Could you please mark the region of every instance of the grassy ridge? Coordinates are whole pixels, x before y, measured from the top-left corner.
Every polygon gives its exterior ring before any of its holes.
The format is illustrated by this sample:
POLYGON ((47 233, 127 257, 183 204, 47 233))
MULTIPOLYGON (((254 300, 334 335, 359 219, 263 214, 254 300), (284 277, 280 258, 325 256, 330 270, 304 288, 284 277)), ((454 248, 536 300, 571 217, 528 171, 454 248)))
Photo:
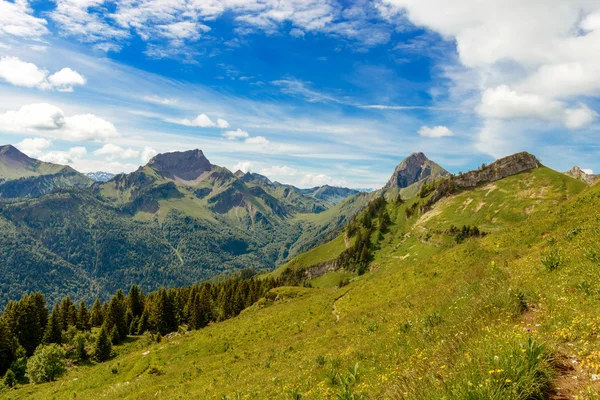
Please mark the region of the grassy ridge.
POLYGON ((568 394, 590 399, 600 388, 592 376, 600 372, 600 342, 598 338, 600 295, 597 278, 600 273, 600 219, 596 216, 600 201, 600 185, 580 192, 584 188, 548 169, 510 177, 496 184, 499 189, 487 195, 501 195, 500 187, 507 186, 505 197, 488 200, 478 211, 486 218, 469 220, 477 212, 459 214, 467 198, 483 199, 490 188, 481 187, 441 202, 427 214, 406 219, 404 210, 412 203, 387 205, 393 222, 388 232, 375 236, 372 270, 341 288, 281 288, 234 319, 150 345, 140 339, 116 348, 120 356, 105 364, 75 368, 59 381, 1 393, 3 398, 71 398, 92 399, 109 398, 140 399, 153 398, 262 399, 325 398, 418 399, 461 398, 510 399, 546 398, 554 386, 567 387, 568 394), (444 234, 433 232, 439 224, 479 223, 494 214, 502 215, 487 228, 491 233, 483 238, 470 238, 460 245, 443 238, 444 234), (568 375, 578 377, 576 385, 564 386, 561 365, 570 365, 568 375), (532 188, 535 196, 515 195, 513 188, 532 188), (497 201, 505 206, 497 214, 497 201))

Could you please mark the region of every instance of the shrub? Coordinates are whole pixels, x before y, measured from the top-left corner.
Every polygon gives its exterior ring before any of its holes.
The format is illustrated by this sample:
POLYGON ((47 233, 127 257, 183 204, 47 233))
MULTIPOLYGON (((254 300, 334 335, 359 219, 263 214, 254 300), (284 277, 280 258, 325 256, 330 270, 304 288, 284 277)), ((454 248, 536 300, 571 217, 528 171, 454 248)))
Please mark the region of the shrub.
POLYGON ((15 375, 13 371, 10 369, 6 372, 3 383, 4 385, 5 386, 10 388, 14 387, 17 383, 17 380, 15 375))
POLYGON ((49 345, 42 345, 38 347, 33 355, 27 362, 27 374, 30 380, 34 383, 40 383, 52 381, 59 377, 66 371, 66 353, 62 346, 55 344, 51 344, 49 345))
POLYGON ((546 268, 550 272, 554 271, 559 268, 563 261, 563 256, 561 250, 557 248, 552 248, 543 258, 542 256, 541 262, 546 268))

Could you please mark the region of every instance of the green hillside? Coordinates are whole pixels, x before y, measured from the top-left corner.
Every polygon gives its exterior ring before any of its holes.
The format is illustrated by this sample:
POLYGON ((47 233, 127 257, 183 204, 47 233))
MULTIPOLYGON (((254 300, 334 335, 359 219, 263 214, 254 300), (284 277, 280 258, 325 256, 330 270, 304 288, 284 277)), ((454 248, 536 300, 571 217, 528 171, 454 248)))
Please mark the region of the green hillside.
MULTIPOLYGON (((350 283, 322 288, 284 287, 273 289, 270 294, 235 318, 209 326, 199 331, 178 334, 152 345, 139 336, 115 348, 117 356, 109 362, 76 366, 56 382, 3 390, 1 398, 94 399, 107 397, 129 399, 164 398, 249 399, 494 399, 597 398, 600 387, 600 351, 599 326, 600 221, 596 216, 600 201, 600 185, 589 186, 546 168, 539 168, 471 189, 462 189, 426 209, 427 195, 401 203, 390 201, 375 210, 381 215, 388 214, 391 221, 382 230, 380 217, 356 219, 353 237, 371 225, 369 269, 362 275, 344 272, 350 283), (484 234, 459 237, 450 226, 477 225, 484 234)), ((309 262, 325 260, 346 246, 338 239, 297 259, 309 262)))

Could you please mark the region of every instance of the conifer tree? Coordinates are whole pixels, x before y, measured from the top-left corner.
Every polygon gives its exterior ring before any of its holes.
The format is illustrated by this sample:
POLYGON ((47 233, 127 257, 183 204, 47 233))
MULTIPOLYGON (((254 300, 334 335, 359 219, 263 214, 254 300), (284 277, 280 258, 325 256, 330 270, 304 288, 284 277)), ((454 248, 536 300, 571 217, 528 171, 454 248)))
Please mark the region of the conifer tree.
POLYGON ((85 302, 82 300, 79 307, 77 317, 77 328, 78 330, 87 331, 91 329, 90 324, 90 313, 86 306, 85 302))
POLYGON ((112 344, 109 338, 107 330, 106 325, 102 325, 99 333, 94 343, 93 350, 93 354, 96 361, 101 362, 108 360, 110 358, 112 351, 112 344))
POLYGON ((108 307, 107 315, 106 313, 105 318, 105 323, 108 329, 112 330, 115 325, 119 336, 119 341, 127 336, 128 332, 128 327, 126 317, 126 308, 125 299, 122 291, 119 289, 116 294, 112 297, 108 307))
POLYGON ((12 388, 17 384, 17 380, 14 373, 10 368, 6 373, 4 377, 3 384, 7 387, 12 388))
POLYGON ((117 345, 120 343, 121 339, 118 329, 116 325, 113 325, 113 326, 110 333, 110 338, 112 345, 117 345))
POLYGON ((98 298, 97 297, 92 307, 92 310, 90 316, 90 323, 92 327, 101 327, 104 321, 102 307, 98 298))
POLYGON ((177 316, 175 305, 172 298, 167 292, 166 288, 160 288, 155 297, 151 315, 150 316, 150 322, 154 329, 163 335, 177 330, 179 325, 178 314, 177 316))
POLYGON ((60 307, 57 303, 53 309, 52 313, 47 323, 42 342, 45 344, 55 343, 60 344, 62 343, 62 327, 60 307))
POLYGON ((13 337, 3 316, 0 320, 0 375, 2 375, 9 367, 13 360, 14 355, 13 351, 14 345, 14 341, 17 341, 13 337))
POLYGON ((139 289, 137 285, 132 285, 128 294, 127 299, 128 308, 130 309, 134 317, 140 317, 142 313, 144 308, 143 295, 139 289))
POLYGON ((148 330, 149 318, 149 314, 148 312, 145 308, 140 318, 137 328, 137 334, 140 335, 147 331, 148 330))

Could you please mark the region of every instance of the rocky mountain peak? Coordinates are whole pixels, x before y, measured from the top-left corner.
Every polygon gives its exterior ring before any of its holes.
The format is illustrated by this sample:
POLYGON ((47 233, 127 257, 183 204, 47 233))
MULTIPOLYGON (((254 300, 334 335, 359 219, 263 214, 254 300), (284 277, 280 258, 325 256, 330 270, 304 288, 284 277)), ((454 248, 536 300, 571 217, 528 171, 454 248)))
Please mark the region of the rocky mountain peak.
POLYGON ((434 179, 449 175, 449 173, 439 165, 427 158, 425 154, 421 152, 415 152, 406 158, 396 167, 392 176, 384 188, 405 188, 419 181, 426 179, 434 179))
POLYGON ((600 175, 590 174, 587 173, 579 167, 577 166, 573 166, 571 170, 567 171, 565 174, 574 178, 580 180, 589 184, 593 184, 596 179, 600 178, 600 175))
POLYGON ((21 164, 19 165, 28 164, 33 164, 36 160, 29 157, 13 146, 11 145, 5 145, 0 147, 0 160, 9 166, 12 164, 21 164))
POLYGON ((194 180, 204 173, 212 170, 214 166, 209 161, 199 149, 189 151, 164 153, 157 155, 151 159, 147 165, 165 177, 172 179, 178 178, 183 180, 190 181, 194 180))

